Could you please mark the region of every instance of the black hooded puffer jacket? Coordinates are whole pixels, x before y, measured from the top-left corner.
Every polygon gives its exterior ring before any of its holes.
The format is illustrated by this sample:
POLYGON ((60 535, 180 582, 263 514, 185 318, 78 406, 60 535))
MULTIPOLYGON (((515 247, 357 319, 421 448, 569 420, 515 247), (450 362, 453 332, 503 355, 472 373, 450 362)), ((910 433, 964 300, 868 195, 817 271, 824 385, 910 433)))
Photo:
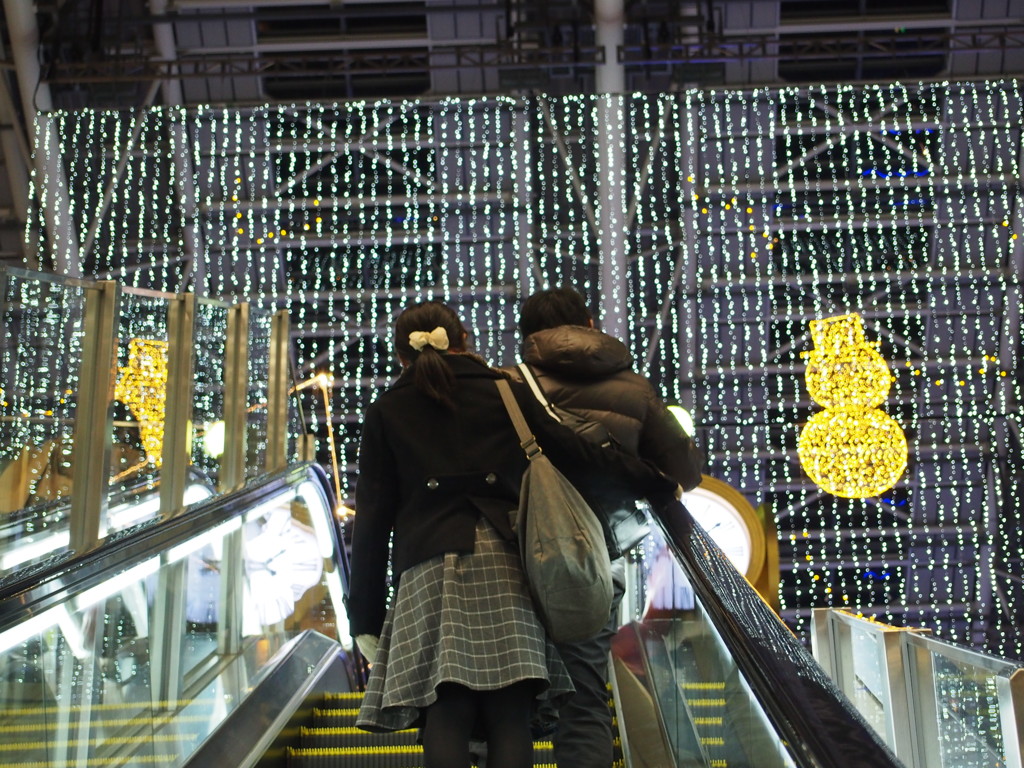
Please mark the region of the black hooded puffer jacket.
MULTIPOLYGON (((583 417, 603 423, 625 450, 650 461, 688 491, 700 484, 703 455, 660 399, 649 381, 632 370, 632 356, 622 342, 600 331, 588 327, 568 325, 536 332, 527 338, 524 347, 524 361, 529 364, 550 401, 583 417)), ((514 367, 508 372, 515 378, 522 378, 514 367)))

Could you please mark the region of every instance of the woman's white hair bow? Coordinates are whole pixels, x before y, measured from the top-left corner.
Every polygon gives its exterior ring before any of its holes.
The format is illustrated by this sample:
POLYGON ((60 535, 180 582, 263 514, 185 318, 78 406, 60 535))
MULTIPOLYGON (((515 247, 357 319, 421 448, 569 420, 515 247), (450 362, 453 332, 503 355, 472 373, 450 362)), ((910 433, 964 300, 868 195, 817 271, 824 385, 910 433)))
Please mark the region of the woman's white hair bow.
POLYGON ((438 326, 432 332, 418 331, 410 332, 409 341, 410 345, 415 351, 420 351, 428 344, 435 349, 441 351, 449 349, 449 338, 446 330, 442 327, 438 326))

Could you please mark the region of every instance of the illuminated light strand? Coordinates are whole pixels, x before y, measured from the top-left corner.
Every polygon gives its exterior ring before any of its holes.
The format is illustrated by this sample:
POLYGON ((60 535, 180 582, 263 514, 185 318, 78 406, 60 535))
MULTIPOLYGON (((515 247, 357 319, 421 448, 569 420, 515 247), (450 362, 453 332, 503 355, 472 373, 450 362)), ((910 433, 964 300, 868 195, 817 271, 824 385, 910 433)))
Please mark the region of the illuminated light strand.
MULTIPOLYGON (((1001 480, 996 516, 986 472, 998 462, 994 439, 1019 417, 1021 370, 1004 341, 1008 301, 1020 280, 1020 85, 1015 81, 698 90, 624 97, 623 170, 610 180, 624 199, 641 199, 626 237, 625 296, 632 353, 665 394, 693 411, 712 471, 775 511, 785 562, 780 600, 787 622, 804 633, 811 606, 848 605, 899 623, 926 624, 950 639, 988 643, 1007 654, 1022 654, 1021 632, 1000 617, 1024 611, 1024 590, 982 564, 983 547, 991 547, 998 569, 1020 571, 1021 480, 1012 473, 1001 480), (857 311, 896 376, 886 408, 907 432, 911 460, 905 478, 877 499, 847 500, 822 493, 805 479, 795 456, 799 426, 819 409, 799 388, 810 320, 857 311), (979 604, 993 623, 979 624, 979 604)), ((599 233, 591 225, 599 160, 593 138, 599 100, 589 96, 541 96, 532 101, 509 98, 310 103, 246 109, 177 110, 190 136, 211 296, 268 298, 291 312, 297 370, 334 373, 339 442, 351 481, 361 410, 396 372, 388 328, 403 304, 430 294, 451 297, 460 286, 571 283, 598 304, 599 233)), ((136 161, 130 163, 86 267, 155 290, 180 291, 181 222, 168 134, 171 110, 146 111, 136 161)), ((55 114, 61 146, 39 145, 35 151, 62 154, 76 217, 95 210, 134 124, 130 114, 84 111, 55 114)), ((485 357, 502 363, 516 359, 518 297, 480 291, 457 301, 485 357)), ((43 228, 47 188, 33 179, 35 227, 43 228)), ((322 413, 306 414, 323 437, 322 413)), ((26 417, 17 429, 40 430, 26 417)))

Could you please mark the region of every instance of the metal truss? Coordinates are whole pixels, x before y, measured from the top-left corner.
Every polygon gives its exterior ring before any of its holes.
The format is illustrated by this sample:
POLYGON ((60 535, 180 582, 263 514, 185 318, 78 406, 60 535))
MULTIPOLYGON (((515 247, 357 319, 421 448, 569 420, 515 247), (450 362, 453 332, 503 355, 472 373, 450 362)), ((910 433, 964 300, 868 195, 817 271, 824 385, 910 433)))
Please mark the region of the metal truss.
POLYGON ((1024 24, 974 28, 942 29, 943 24, 937 21, 935 30, 908 29, 904 32, 829 33, 819 34, 787 34, 784 27, 772 34, 750 35, 702 35, 697 40, 669 44, 643 43, 622 46, 619 51, 619 61, 629 66, 676 64, 717 63, 766 59, 791 59, 804 61, 848 59, 899 58, 932 54, 946 54, 959 52, 1018 51, 1024 47, 1024 24))
POLYGON ((604 49, 593 46, 550 48, 526 48, 510 43, 487 45, 441 45, 427 42, 418 50, 363 51, 299 51, 287 53, 265 53, 254 57, 251 51, 213 55, 179 53, 176 59, 168 61, 127 56, 93 61, 57 61, 46 72, 45 81, 51 84, 145 82, 170 78, 186 79, 267 76, 286 79, 351 75, 387 75, 418 74, 433 70, 489 70, 530 69, 555 67, 573 69, 591 68, 604 62, 604 49))

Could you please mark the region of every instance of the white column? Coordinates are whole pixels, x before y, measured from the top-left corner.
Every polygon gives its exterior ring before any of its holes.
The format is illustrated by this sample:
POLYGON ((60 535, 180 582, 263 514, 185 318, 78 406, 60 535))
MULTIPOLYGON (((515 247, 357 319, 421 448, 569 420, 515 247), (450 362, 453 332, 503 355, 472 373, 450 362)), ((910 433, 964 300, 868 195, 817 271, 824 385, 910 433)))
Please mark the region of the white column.
POLYGON ((596 110, 596 137, 598 153, 597 195, 600 265, 600 301, 599 312, 601 329, 613 337, 628 340, 626 280, 626 245, 628 198, 626 192, 625 154, 622 140, 624 125, 623 113, 625 84, 624 67, 618 62, 618 51, 624 40, 624 0, 595 0, 596 40, 605 53, 605 63, 597 66, 595 75, 598 98, 596 110))
POLYGON ((35 140, 34 164, 41 181, 41 203, 56 272, 75 277, 81 276, 81 255, 70 209, 68 193, 59 151, 59 139, 52 121, 47 113, 54 109, 48 85, 42 81, 39 63, 39 31, 32 3, 28 0, 3 0, 3 6, 8 25, 12 55, 14 60, 29 138, 35 140))
MULTIPOLYGON (((192 291, 197 295, 202 296, 208 293, 206 270, 206 256, 201 229, 201 211, 196 197, 193 165, 190 157, 191 145, 186 124, 187 114, 183 111, 171 118, 168 128, 173 162, 178 183, 179 199, 183 221, 182 243, 183 255, 187 260, 188 268, 182 284, 176 290, 185 291, 191 274, 192 291)), ((176 42, 172 25, 166 22, 153 25, 154 41, 159 60, 171 62, 177 59, 176 42)), ((178 71, 175 66, 171 71, 172 76, 163 80, 164 103, 170 106, 184 106, 184 97, 180 78, 173 76, 178 71)), ((151 0, 149 4, 153 15, 159 17, 167 13, 167 0, 151 0)))

